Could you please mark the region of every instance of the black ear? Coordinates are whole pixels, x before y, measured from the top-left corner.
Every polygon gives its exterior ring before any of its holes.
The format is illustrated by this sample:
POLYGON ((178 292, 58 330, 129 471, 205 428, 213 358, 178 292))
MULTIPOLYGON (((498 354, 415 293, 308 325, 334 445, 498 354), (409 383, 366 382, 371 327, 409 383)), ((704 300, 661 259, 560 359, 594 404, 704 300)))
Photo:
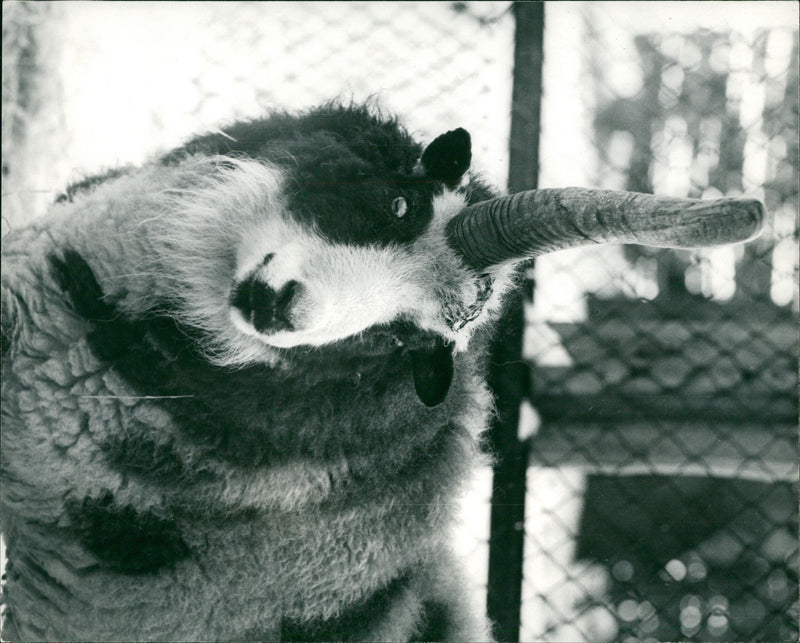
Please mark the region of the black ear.
POLYGON ((419 351, 413 350, 410 353, 415 390, 420 399, 426 406, 432 407, 442 403, 447 396, 453 378, 453 346, 440 340, 434 348, 419 351))
POLYGON ((450 184, 457 184, 470 165, 471 159, 471 139, 469 133, 462 128, 458 128, 437 137, 424 151, 421 158, 421 163, 427 177, 450 184))

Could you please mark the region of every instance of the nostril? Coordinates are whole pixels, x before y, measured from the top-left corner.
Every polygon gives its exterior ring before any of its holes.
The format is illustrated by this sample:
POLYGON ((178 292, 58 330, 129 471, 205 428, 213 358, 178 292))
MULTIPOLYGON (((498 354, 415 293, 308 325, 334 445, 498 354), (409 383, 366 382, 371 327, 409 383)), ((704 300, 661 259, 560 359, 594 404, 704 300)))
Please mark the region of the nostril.
POLYGON ((290 281, 277 291, 267 284, 262 282, 253 275, 236 285, 230 300, 230 304, 239 310, 255 329, 264 333, 282 330, 293 330, 294 326, 291 317, 292 307, 300 285, 295 281, 290 281))
MULTIPOLYGON (((294 330, 294 326, 291 319, 291 315, 293 303, 299 284, 295 281, 290 281, 282 287, 280 291, 275 291, 269 288, 271 299, 269 306, 264 308, 265 313, 262 319, 260 319, 257 311, 254 325, 258 331, 264 332, 268 330, 274 331, 283 330, 294 330)), ((256 311, 261 310, 257 306, 256 311)))
POLYGON ((298 282, 294 281, 289 281, 281 290, 278 294, 276 305, 276 314, 287 322, 291 327, 291 323, 288 317, 289 313, 299 286, 298 282))
POLYGON ((250 321, 257 331, 263 332, 269 329, 273 322, 276 293, 271 287, 256 280, 252 280, 249 292, 249 303, 251 311, 250 321))
POLYGON ((230 305, 238 309, 246 319, 250 320, 252 315, 252 296, 251 291, 252 287, 253 277, 250 277, 236 284, 230 298, 230 305))

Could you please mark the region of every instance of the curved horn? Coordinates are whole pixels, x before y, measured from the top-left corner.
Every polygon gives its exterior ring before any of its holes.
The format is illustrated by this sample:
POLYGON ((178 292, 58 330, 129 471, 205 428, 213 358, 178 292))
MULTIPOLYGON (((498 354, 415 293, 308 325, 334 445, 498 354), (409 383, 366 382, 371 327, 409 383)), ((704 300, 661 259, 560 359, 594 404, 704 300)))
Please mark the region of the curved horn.
POLYGON ((481 271, 491 266, 511 261, 520 261, 558 250, 582 245, 600 243, 629 243, 668 248, 688 248, 726 244, 750 240, 760 233, 765 217, 765 207, 756 199, 728 198, 709 200, 683 199, 630 192, 576 188, 529 190, 479 203, 467 207, 447 224, 448 241, 473 269, 481 271))

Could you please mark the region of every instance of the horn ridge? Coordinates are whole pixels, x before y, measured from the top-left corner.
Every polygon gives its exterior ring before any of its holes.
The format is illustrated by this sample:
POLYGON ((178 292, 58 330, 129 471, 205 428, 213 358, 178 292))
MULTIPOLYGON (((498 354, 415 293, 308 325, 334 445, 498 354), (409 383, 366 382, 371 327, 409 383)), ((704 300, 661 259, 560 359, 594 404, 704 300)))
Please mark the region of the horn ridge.
POLYGON ((523 261, 549 252, 594 243, 633 243, 657 247, 690 248, 742 242, 753 238, 759 234, 766 215, 763 205, 755 199, 733 198, 702 200, 660 196, 632 192, 576 188, 562 188, 525 191, 468 206, 447 224, 448 241, 470 267, 479 272, 499 263, 523 261))

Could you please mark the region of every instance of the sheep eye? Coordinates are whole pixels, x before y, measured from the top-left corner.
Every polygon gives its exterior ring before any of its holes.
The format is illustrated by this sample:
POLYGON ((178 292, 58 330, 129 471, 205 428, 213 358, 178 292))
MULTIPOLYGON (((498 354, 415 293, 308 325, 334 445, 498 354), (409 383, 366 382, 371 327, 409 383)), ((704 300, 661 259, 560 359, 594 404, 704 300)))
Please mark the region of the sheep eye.
POLYGON ((407 210, 407 204, 406 200, 402 197, 396 197, 392 202, 391 206, 393 215, 398 218, 402 217, 406 214, 407 210))

